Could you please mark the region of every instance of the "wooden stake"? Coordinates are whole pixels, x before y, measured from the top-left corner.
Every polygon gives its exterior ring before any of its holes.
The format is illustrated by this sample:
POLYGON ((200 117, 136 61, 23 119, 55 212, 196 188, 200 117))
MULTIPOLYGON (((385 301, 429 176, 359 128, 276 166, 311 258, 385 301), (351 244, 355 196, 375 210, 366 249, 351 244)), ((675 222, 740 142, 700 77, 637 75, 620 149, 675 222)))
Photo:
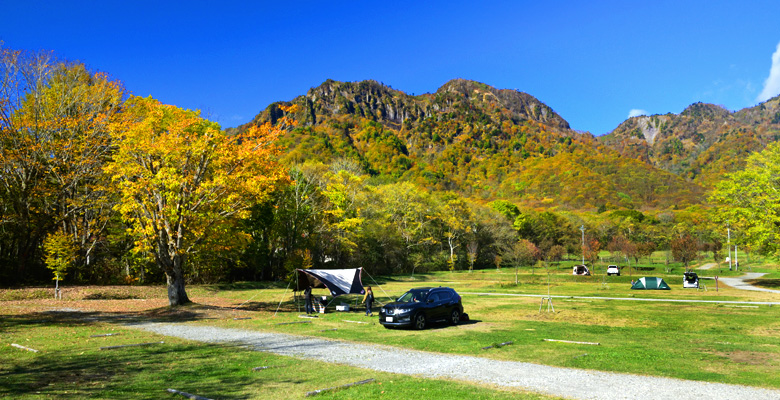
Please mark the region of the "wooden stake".
POLYGON ((372 378, 365 380, 356 382, 339 386, 307 392, 305 396, 308 397, 316 395, 325 392, 333 391, 354 386, 370 383, 376 379, 372 378))
POLYGON ((546 339, 543 339, 544 341, 555 342, 559 342, 575 344, 597 345, 600 345, 600 343, 590 342, 570 341, 566 340, 546 339))
POLYGON ((481 349, 485 350, 493 348, 499 348, 508 345, 513 344, 513 341, 507 341, 509 342, 505 342, 484 347, 481 349))
POLYGON ((277 323, 274 325, 279 325, 296 324, 302 324, 311 323, 311 321, 296 321, 294 322, 289 322, 277 323))
POLYGON ((192 400, 211 400, 211 399, 204 397, 192 394, 169 388, 169 389, 166 390, 171 393, 180 395, 188 398, 192 400))
POLYGON ((261 367, 256 367, 252 368, 252 371, 257 371, 274 368, 278 368, 278 366, 259 366, 261 367))
POLYGON ((11 346, 14 347, 25 350, 37 353, 40 351, 35 349, 34 349, 17 344, 13 343, 12 342, 11 346))
POLYGON ((98 334, 89 336, 90 338, 101 337, 113 336, 120 335, 120 333, 109 333, 105 334, 98 334))

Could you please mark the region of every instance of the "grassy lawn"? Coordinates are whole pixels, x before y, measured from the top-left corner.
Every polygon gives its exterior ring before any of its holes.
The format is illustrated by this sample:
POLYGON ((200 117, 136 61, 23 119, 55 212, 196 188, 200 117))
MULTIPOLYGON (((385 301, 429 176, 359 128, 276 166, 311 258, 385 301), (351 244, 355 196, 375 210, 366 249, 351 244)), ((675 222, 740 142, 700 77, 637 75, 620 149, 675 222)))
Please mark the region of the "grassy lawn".
POLYGON ((321 399, 414 398, 422 392, 429 398, 522 399, 554 399, 550 397, 514 391, 504 391, 447 381, 429 380, 283 357, 230 346, 211 345, 181 340, 123 327, 116 322, 105 322, 113 315, 103 312, 85 315, 64 311, 5 313, 0 320, 0 336, 4 345, 0 348, 0 398, 26 399, 63 398, 139 399, 184 398, 165 392, 169 388, 214 399, 300 399, 308 392, 373 378, 373 383, 318 395, 321 399), (146 346, 100 350, 100 347, 160 342, 146 346), (11 347, 11 342, 40 351, 35 353, 11 347), (254 372, 254 367, 272 367, 254 372), (109 333, 114 336, 89 337, 109 333))
MULTIPOLYGON (((302 319, 286 282, 277 285, 256 283, 192 286, 187 289, 195 305, 168 310, 163 287, 65 287, 62 301, 51 300, 51 289, 0 290, 0 398, 178 398, 165 392, 168 387, 211 398, 301 398, 309 391, 372 378, 377 382, 317 396, 321 398, 380 398, 417 397, 424 389, 426 398, 507 398, 540 399, 549 397, 437 380, 428 380, 288 358, 231 347, 195 343, 130 329, 120 323, 129 319, 184 321, 188 323, 289 333, 380 344, 438 352, 463 354, 560 366, 780 388, 780 306, 715 303, 681 303, 562 298, 553 298, 555 312, 539 311, 540 297, 492 296, 486 293, 568 296, 592 296, 616 298, 696 299, 714 301, 780 301, 779 294, 738 291, 705 279, 706 290, 682 289, 682 267, 676 267, 669 275, 665 265, 650 265, 619 277, 604 277, 605 265, 589 277, 572 276, 567 263, 550 269, 521 269, 515 286, 515 270, 456 271, 388 277, 364 277, 364 284, 371 284, 380 302, 399 295, 410 287, 448 285, 462 293, 464 306, 473 321, 457 326, 436 325, 425 331, 383 329, 375 317, 364 317, 362 311, 321 313, 316 319, 302 319), (669 291, 630 291, 630 280, 643 276, 662 276, 673 289, 669 291), (161 341, 165 344, 107 350, 98 347, 161 341), (41 350, 36 354, 9 346, 13 343, 41 350), (544 341, 546 339, 599 343, 595 345, 544 341), (511 345, 483 350, 485 346, 512 341, 511 345), (90 338, 107 332, 121 335, 90 338), (272 366, 268 370, 252 371, 257 366, 272 366)), ((751 269, 777 275, 777 267, 766 265, 751 269)), ((740 276, 744 271, 719 271, 719 276, 740 276)), ((346 297, 340 301, 355 306, 357 298, 346 297)), ((716 270, 706 270, 700 276, 714 276, 716 270)))

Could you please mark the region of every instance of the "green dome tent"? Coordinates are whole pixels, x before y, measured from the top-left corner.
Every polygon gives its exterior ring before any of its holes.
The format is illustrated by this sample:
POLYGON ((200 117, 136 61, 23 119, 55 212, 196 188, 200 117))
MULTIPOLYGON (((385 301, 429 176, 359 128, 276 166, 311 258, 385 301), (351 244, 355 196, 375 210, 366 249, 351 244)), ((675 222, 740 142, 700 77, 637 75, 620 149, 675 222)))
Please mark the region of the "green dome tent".
POLYGON ((643 277, 634 282, 631 289, 666 290, 670 290, 670 288, 662 278, 654 277, 643 277))

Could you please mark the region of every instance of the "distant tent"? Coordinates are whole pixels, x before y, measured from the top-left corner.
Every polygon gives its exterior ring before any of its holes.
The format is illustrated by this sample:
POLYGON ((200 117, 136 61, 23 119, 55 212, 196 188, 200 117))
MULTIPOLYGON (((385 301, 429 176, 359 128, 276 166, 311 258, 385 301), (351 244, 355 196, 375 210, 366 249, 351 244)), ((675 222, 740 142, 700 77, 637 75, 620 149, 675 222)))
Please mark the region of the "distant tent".
POLYGON ((304 269, 296 269, 297 279, 296 291, 302 291, 309 287, 316 288, 327 288, 333 297, 346 294, 365 294, 361 278, 362 272, 362 268, 355 269, 332 269, 326 270, 304 269))
POLYGON ((644 277, 639 279, 632 285, 631 289, 664 290, 670 290, 670 288, 662 278, 654 277, 644 277))

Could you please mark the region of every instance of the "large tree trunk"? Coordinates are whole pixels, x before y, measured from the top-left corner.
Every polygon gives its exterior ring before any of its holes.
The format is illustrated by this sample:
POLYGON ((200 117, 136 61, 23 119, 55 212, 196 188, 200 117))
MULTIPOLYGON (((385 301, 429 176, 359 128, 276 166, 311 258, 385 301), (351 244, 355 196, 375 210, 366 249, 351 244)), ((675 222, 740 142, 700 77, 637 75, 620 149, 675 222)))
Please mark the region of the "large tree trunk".
POLYGON ((174 256, 171 268, 165 269, 166 273, 169 304, 172 307, 186 304, 190 302, 185 290, 185 283, 182 268, 182 256, 178 255, 174 256))

